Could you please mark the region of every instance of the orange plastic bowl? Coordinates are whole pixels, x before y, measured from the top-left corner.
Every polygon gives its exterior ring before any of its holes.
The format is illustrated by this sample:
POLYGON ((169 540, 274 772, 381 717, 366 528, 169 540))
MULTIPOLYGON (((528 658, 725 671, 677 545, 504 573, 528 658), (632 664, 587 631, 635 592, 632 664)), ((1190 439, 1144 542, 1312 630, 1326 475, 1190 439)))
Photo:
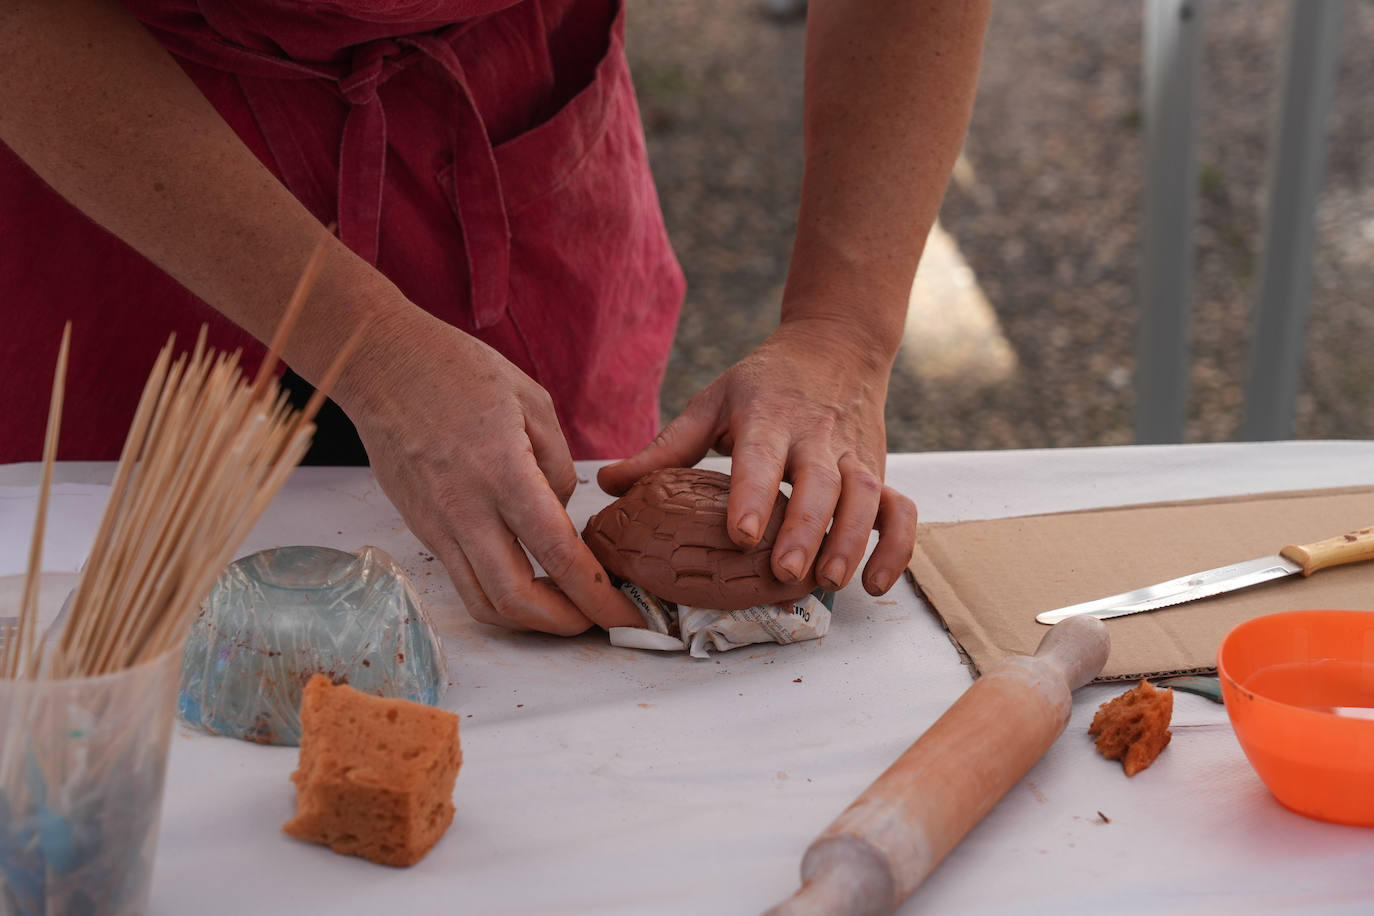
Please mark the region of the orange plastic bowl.
POLYGON ((1374 718, 1362 717, 1374 714, 1374 611, 1306 610, 1265 615, 1237 626, 1223 639, 1218 656, 1219 679, 1226 708, 1240 745, 1262 781, 1279 802, 1298 813, 1324 821, 1357 826, 1374 826, 1374 718))

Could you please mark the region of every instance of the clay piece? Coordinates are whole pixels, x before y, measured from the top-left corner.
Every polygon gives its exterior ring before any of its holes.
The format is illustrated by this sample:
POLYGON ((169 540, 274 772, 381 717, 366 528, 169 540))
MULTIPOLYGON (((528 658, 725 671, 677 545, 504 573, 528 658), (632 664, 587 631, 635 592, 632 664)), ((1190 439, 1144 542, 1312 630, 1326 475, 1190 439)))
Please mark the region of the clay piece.
POLYGON ((759 542, 752 548, 741 548, 732 541, 727 530, 727 504, 730 486, 730 475, 705 469, 673 468, 654 471, 637 481, 626 493, 590 519, 581 536, 610 574, 634 583, 661 599, 695 607, 726 611, 797 600, 817 587, 812 574, 795 583, 783 583, 772 574, 769 559, 789 500, 780 492, 759 542))
POLYGON ((1137 686, 1100 706, 1089 728, 1089 735, 1094 736, 1096 749, 1108 760, 1121 760, 1125 774, 1130 777, 1149 766, 1171 740, 1172 690, 1156 688, 1143 678, 1137 686))
POLYGON ((297 788, 296 814, 281 829, 290 836, 330 846, 335 853, 355 855, 389 866, 409 866, 423 858, 449 826, 455 813, 451 797, 462 759, 456 714, 407 700, 370 696, 345 685, 333 685, 327 677, 315 674, 305 686, 301 712, 303 727, 298 768, 291 777, 297 788))

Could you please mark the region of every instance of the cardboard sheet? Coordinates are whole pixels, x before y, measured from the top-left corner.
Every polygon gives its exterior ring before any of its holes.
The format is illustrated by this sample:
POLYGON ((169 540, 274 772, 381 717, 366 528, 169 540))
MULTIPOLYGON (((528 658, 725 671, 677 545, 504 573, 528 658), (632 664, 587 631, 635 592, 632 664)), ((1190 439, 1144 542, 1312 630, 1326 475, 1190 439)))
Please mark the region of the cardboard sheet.
MULTIPOLYGON (((1194 572, 1275 553, 1288 544, 1305 544, 1374 524, 1374 488, 1364 487, 1145 505, 994 520, 921 525, 910 573, 971 664, 980 670, 1010 654, 1032 654, 1047 628, 1033 619, 1036 613, 1145 586, 1194 572)), ((1112 651, 1099 681, 1123 680, 1174 673, 1214 673, 1219 642, 1231 628, 1252 617, 1284 610, 1314 608, 1374 609, 1374 561, 1321 570, 1310 577, 1293 576, 1216 597, 1109 620, 1112 651)))

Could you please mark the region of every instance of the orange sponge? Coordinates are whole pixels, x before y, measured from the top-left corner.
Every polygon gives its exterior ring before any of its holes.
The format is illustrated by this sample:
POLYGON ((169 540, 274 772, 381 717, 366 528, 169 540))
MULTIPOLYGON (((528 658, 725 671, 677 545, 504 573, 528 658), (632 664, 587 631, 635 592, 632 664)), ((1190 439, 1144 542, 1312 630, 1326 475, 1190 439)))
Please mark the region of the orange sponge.
POLYGON ((1156 688, 1143 678, 1137 686, 1100 706, 1089 729, 1089 735, 1096 736, 1095 747, 1106 759, 1121 760, 1125 774, 1129 777, 1149 766, 1171 739, 1172 690, 1156 688))
POLYGON ((454 812, 451 796, 461 761, 457 715, 407 700, 381 698, 365 694, 317 674, 306 685, 301 706, 302 735, 298 768, 291 776, 297 788, 296 815, 281 828, 293 837, 328 845, 336 853, 356 855, 387 866, 410 866, 422 858, 450 825, 454 812))

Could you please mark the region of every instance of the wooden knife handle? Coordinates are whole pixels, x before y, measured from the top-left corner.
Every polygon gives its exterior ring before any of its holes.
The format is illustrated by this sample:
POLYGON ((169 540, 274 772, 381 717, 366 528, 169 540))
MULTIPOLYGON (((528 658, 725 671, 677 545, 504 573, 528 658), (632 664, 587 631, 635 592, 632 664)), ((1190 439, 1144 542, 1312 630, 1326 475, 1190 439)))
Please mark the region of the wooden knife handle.
POLYGON ((1374 527, 1366 527, 1348 533, 1305 545, 1287 545, 1280 551, 1281 555, 1302 567, 1302 575, 1308 576, 1320 569, 1374 558, 1374 527))

